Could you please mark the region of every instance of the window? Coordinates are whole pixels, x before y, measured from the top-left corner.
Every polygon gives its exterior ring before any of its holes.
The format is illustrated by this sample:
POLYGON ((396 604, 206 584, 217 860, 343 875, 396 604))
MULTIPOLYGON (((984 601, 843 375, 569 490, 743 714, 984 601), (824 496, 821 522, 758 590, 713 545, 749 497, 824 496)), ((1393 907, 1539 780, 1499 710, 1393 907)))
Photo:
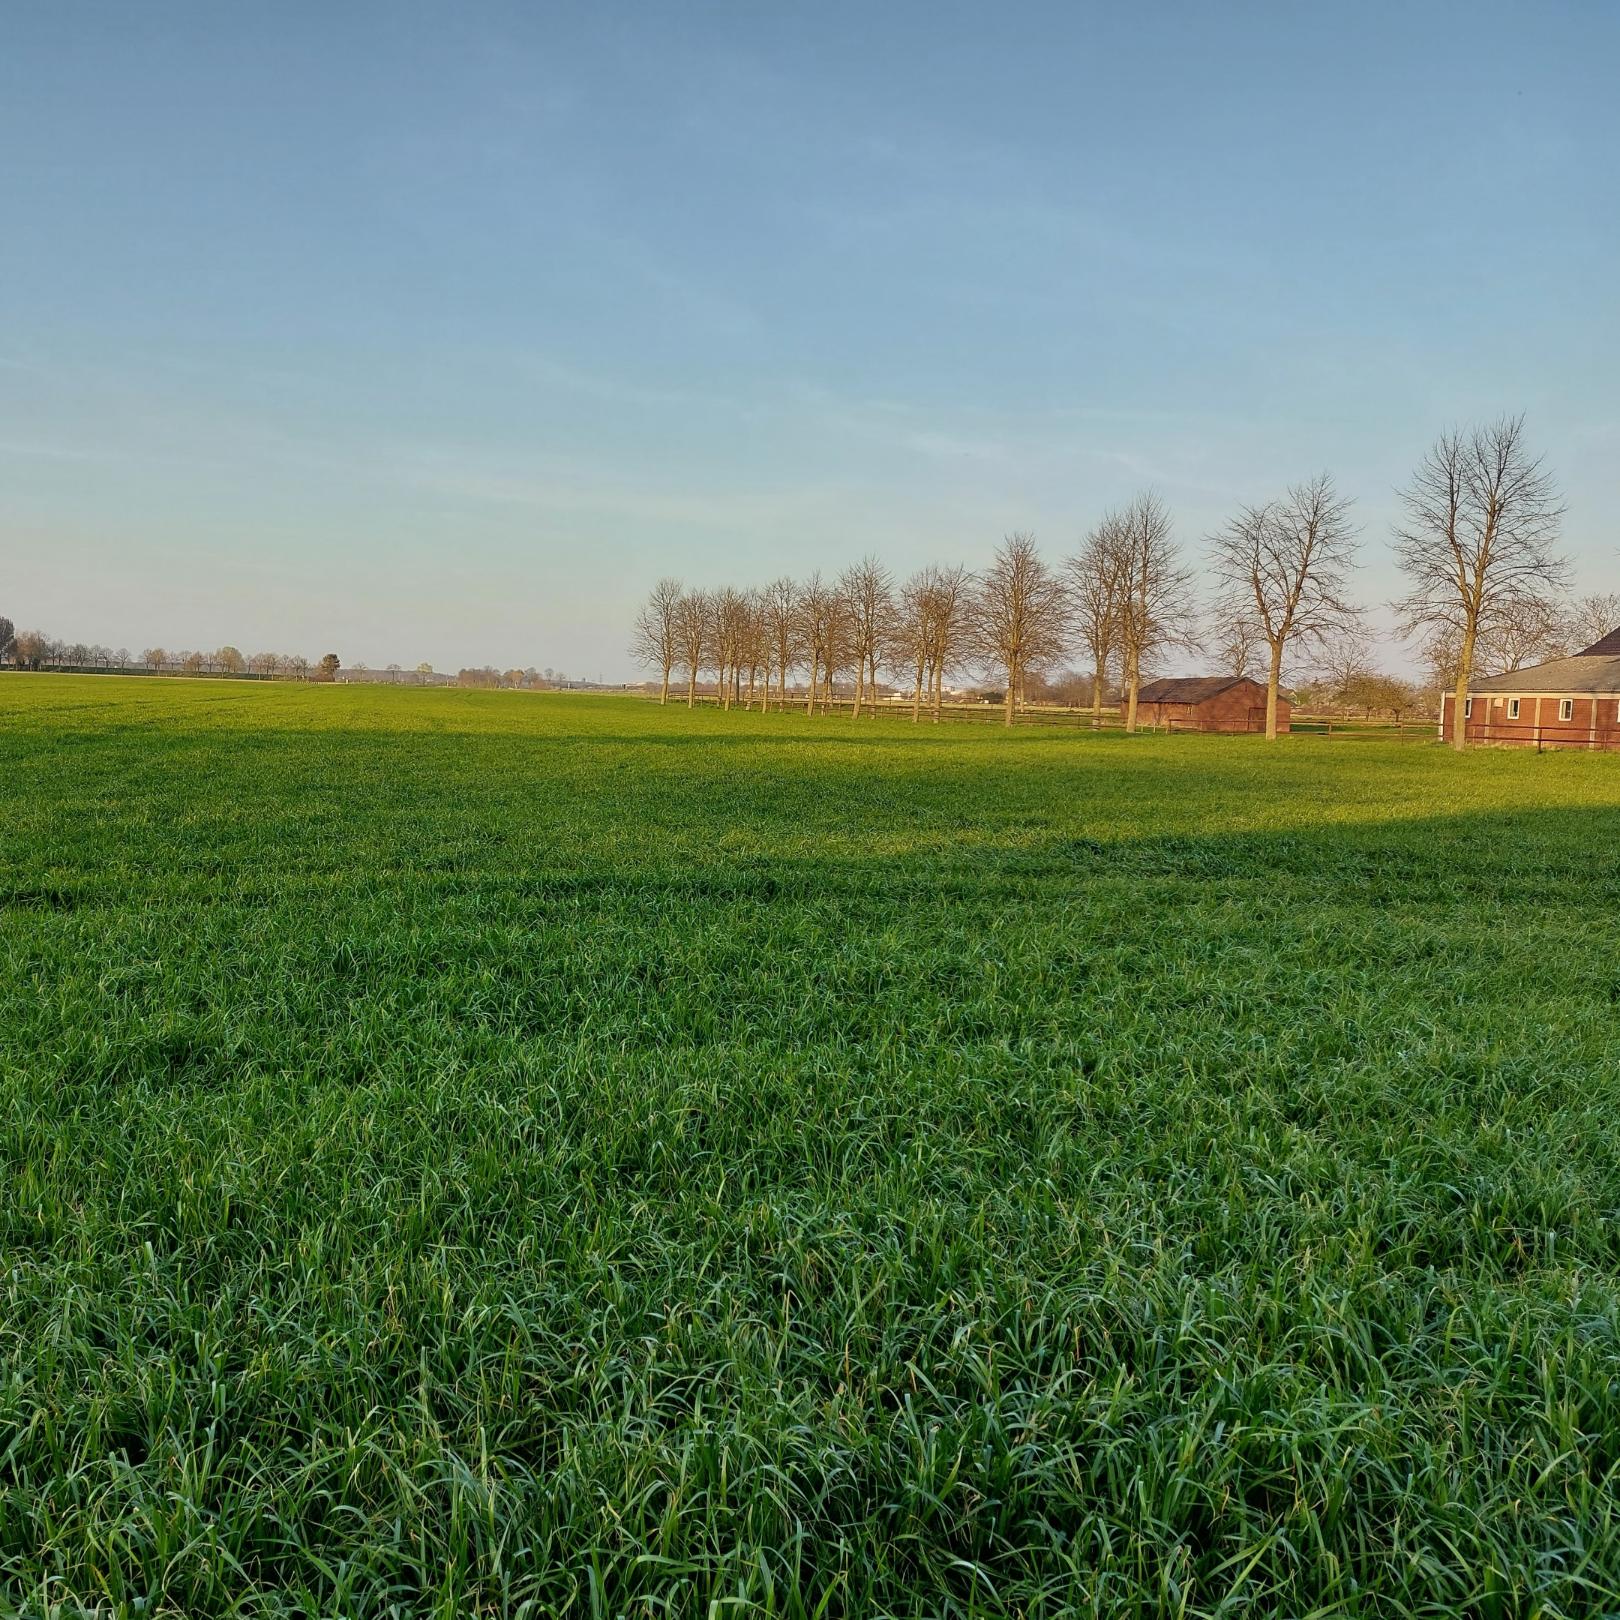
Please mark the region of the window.
POLYGON ((1520 719, 1521 705, 1521 700, 1517 698, 1511 698, 1508 703, 1508 717, 1511 721, 1520 719))
POLYGON ((1573 699, 1565 698, 1560 701, 1559 716, 1561 721, 1570 721, 1573 717, 1573 699))
POLYGON ((1465 721, 1472 718, 1473 702, 1473 697, 1466 697, 1464 704, 1464 717, 1465 721))

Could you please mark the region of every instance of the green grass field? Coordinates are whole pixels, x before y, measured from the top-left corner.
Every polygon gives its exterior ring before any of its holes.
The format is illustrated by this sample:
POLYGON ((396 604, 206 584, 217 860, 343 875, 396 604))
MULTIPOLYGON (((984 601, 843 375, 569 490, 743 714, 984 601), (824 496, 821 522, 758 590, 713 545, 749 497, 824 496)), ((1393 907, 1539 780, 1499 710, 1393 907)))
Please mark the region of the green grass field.
POLYGON ((0 1261, 0 1612, 150 1616, 1593 1615, 1620 1604, 1620 757, 1451 752, 1410 742, 1111 736, 700 712, 570 696, 0 677, 0 1261))

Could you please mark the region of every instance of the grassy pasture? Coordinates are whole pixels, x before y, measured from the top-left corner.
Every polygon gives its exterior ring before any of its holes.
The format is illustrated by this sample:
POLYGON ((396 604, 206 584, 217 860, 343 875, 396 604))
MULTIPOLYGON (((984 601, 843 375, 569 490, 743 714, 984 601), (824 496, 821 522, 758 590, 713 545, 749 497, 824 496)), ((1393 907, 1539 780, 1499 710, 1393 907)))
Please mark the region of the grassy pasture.
POLYGON ((699 712, 575 696, 14 677, 0 695, 0 1612, 119 1615, 1587 1615, 1620 1607, 1620 758, 1448 751, 1405 741, 1112 736, 699 712))

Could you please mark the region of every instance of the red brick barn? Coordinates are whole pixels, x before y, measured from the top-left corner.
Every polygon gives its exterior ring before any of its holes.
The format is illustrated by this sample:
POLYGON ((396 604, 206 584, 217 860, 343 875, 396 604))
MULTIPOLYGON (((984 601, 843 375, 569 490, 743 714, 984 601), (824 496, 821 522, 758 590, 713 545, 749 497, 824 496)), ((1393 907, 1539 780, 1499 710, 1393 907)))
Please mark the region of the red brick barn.
MULTIPOLYGON (((1468 741, 1499 745, 1620 750, 1620 628, 1577 655, 1471 682, 1465 710, 1465 731, 1468 741)), ((1454 738, 1454 696, 1448 693, 1442 701, 1441 732, 1446 741, 1454 738)))
MULTIPOLYGON (((1206 677, 1158 679, 1144 684, 1139 693, 1139 721, 1144 724, 1176 730, 1198 730, 1216 732, 1264 732, 1266 716, 1266 687, 1248 677, 1206 677)), ((1291 702, 1279 692, 1277 708, 1278 732, 1291 730, 1291 702)))

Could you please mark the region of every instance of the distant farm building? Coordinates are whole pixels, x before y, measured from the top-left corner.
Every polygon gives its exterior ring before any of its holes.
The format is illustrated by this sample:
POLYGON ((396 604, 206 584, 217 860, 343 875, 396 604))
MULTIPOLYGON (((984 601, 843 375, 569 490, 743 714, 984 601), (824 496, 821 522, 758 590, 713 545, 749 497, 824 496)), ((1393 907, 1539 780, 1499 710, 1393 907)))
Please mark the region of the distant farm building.
MULTIPOLYGON (((1213 732, 1264 732, 1266 721, 1266 686, 1249 678, 1216 676, 1160 679, 1143 684, 1138 696, 1140 723, 1175 730, 1197 730, 1213 732)), ((1277 707, 1278 733, 1291 730, 1291 702, 1279 692, 1277 707)))
POLYGON ((455 684, 455 677, 438 672, 395 668, 376 669, 344 666, 335 671, 333 678, 337 684, 375 684, 396 686, 439 687, 455 684))
MULTIPOLYGON (((1471 682, 1463 719, 1467 740, 1505 745, 1620 750, 1620 629, 1616 629, 1577 655, 1471 682)), ((1441 730, 1447 740, 1454 739, 1454 696, 1448 694, 1442 701, 1441 730)))

